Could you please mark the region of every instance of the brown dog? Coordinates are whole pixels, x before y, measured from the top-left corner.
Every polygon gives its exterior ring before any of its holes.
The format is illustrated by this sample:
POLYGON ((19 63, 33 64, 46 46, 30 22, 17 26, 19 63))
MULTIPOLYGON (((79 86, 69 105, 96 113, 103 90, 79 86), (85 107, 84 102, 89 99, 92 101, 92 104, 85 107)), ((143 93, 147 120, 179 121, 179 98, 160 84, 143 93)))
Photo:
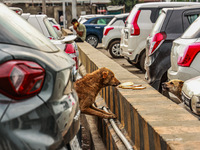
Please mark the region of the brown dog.
POLYGON ((176 79, 172 80, 168 81, 170 82, 166 82, 162 83, 162 87, 164 91, 165 90, 169 92, 170 92, 176 96, 182 101, 181 94, 182 89, 184 81, 176 79))
POLYGON ((104 67, 104 68, 99 69, 91 73, 86 74, 83 78, 80 79, 75 82, 75 89, 78 95, 79 99, 80 109, 82 113, 93 115, 103 118, 116 118, 116 116, 114 114, 105 112, 104 110, 99 109, 94 106, 93 105, 94 102, 97 95, 102 88, 108 86, 116 86, 120 84, 120 82, 115 78, 114 73, 110 70, 104 67))

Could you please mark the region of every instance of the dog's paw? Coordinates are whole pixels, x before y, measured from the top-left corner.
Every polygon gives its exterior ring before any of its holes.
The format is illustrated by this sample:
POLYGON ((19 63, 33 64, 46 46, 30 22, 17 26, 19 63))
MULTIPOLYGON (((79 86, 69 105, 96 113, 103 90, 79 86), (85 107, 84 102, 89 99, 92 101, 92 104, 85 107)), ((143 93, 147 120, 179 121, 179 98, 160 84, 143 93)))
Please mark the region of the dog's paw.
POLYGON ((116 119, 117 117, 114 113, 112 116, 112 119, 116 119))

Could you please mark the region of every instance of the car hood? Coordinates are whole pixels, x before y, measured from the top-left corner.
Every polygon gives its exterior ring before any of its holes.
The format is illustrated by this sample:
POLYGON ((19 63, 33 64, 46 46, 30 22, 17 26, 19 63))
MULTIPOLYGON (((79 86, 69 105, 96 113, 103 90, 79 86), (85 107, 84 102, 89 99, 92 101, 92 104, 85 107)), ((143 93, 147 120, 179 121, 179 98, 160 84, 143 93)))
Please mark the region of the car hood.
POLYGON ((185 81, 182 89, 182 92, 190 98, 195 95, 198 96, 200 96, 200 89, 199 91, 200 87, 200 76, 193 78, 185 81))
MULTIPOLYGON (((0 44, 0 50, 5 52, 6 53, 11 55, 14 59, 23 60, 27 60, 36 62, 42 66, 44 68, 49 67, 57 72, 64 69, 69 68, 71 68, 75 63, 75 61, 63 51, 52 52, 48 52, 40 51, 33 49, 25 47, 12 45, 6 44, 0 44)), ((5 60, 0 60, 0 63, 3 63, 1 62, 5 60)))

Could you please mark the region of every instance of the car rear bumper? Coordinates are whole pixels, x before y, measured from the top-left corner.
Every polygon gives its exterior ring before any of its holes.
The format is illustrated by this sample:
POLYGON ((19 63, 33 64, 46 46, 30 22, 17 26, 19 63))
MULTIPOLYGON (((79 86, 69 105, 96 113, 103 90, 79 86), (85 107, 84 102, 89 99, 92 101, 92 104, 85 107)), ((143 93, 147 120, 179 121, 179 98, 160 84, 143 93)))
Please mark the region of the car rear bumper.
MULTIPOLYGON (((19 149, 22 150, 25 145, 26 149, 35 149, 46 150, 51 148, 55 149, 59 149, 63 147, 72 140, 79 130, 80 128, 80 111, 79 107, 78 98, 75 91, 74 92, 64 96, 58 100, 54 101, 47 102, 43 102, 36 108, 14 119, 1 122, 2 128, 6 128, 8 133, 16 137, 13 139, 9 139, 2 137, 5 141, 0 141, 0 148, 7 141, 14 143, 16 138, 18 142, 25 144, 20 145, 19 149)), ((11 107, 11 103, 7 111, 13 111, 11 109, 15 110, 11 107)), ((10 150, 9 148, 6 149, 10 150)))
POLYGON ((185 81, 192 78, 200 75, 200 72, 199 72, 193 68, 191 67, 183 67, 179 66, 177 70, 177 71, 172 70, 171 67, 168 71, 168 75, 167 73, 169 79, 171 80, 174 79, 179 79, 185 81))

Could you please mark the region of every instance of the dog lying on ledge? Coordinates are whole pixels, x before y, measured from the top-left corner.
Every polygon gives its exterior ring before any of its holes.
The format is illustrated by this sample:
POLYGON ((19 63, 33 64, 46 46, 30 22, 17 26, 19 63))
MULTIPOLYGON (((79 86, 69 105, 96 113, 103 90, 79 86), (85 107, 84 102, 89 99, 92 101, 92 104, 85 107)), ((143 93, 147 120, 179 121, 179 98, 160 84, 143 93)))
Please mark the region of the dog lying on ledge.
POLYGON ((112 118, 116 118, 116 116, 114 114, 106 112, 106 111, 99 109, 94 106, 93 105, 95 101, 97 95, 100 91, 103 88, 107 86, 116 86, 120 84, 120 82, 115 78, 114 73, 110 70, 104 67, 103 67, 91 73, 86 74, 83 78, 79 79, 76 81, 74 86, 79 98, 79 103, 81 112, 85 114, 93 115, 97 116, 101 118, 108 118, 106 119, 112 118))

